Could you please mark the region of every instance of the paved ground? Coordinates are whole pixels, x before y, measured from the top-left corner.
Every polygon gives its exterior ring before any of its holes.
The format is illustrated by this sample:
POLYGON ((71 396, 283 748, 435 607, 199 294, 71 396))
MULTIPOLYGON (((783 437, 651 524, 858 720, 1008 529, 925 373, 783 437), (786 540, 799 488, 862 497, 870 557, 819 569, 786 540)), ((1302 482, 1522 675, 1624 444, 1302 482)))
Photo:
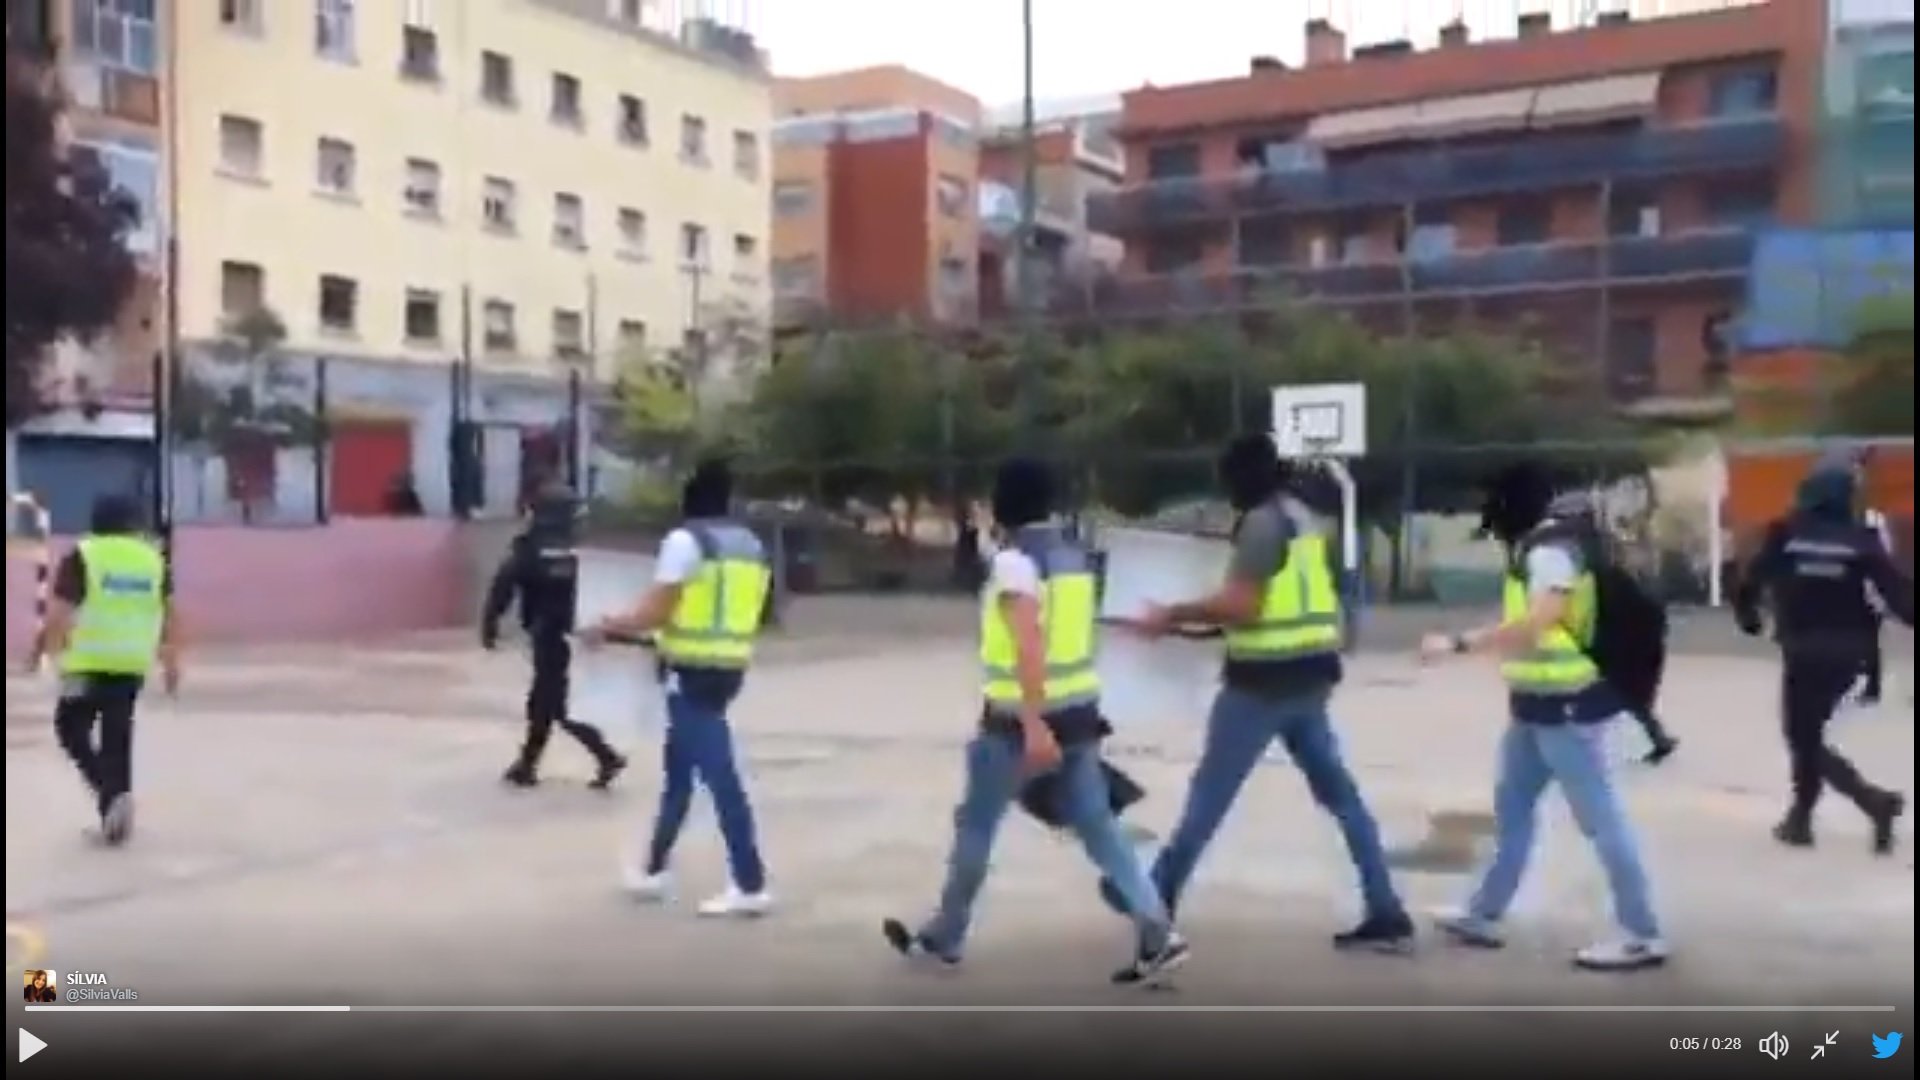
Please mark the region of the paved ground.
MULTIPOLYGON (((197 659, 181 698, 151 704, 139 732, 140 833, 127 849, 102 850, 83 835, 88 809, 45 720, 49 685, 10 677, 7 688, 7 900, 10 965, 101 972, 146 1003, 1124 1005, 1103 980, 1125 949, 1125 930, 1091 906, 1089 873, 1075 850, 1021 821, 1007 829, 966 973, 929 979, 901 968, 877 941, 880 917, 920 914, 937 882, 969 719, 969 647, 938 617, 777 641, 737 712, 782 912, 757 926, 698 923, 686 901, 661 910, 633 906, 614 890, 615 856, 645 818, 656 783, 646 760, 612 796, 584 791, 587 762, 557 740, 543 789, 513 793, 495 782, 516 738, 520 660, 466 649, 464 635, 434 635, 391 647, 236 650, 197 659)), ((1686 745, 1662 770, 1625 767, 1626 783, 1679 957, 1666 971, 1621 980, 1571 972, 1564 953, 1607 925, 1598 871, 1557 803, 1505 955, 1466 955, 1431 945, 1415 960, 1332 957, 1324 938, 1353 916, 1351 878, 1332 829, 1283 763, 1262 770, 1205 865, 1185 915, 1196 956, 1180 981, 1179 1005, 1497 1004, 1897 1005, 1911 1017, 1915 881, 1910 847, 1873 859, 1861 818, 1836 802, 1823 809, 1819 850, 1784 852, 1768 839, 1786 772, 1775 732, 1773 671, 1763 660, 1701 652, 1675 661, 1666 708, 1686 745)), ((1348 752, 1392 842, 1416 844, 1436 812, 1484 809, 1499 719, 1492 673, 1469 665, 1421 673, 1402 655, 1380 650, 1360 657, 1338 707, 1348 752)), ((1845 721, 1839 740, 1877 779, 1912 788, 1911 645, 1896 647, 1900 704, 1845 721)), ((1193 725, 1127 732, 1120 749, 1152 791, 1139 819, 1163 827, 1172 821, 1198 741, 1193 725)), ((689 894, 718 887, 724 863, 704 807, 692 820, 679 868, 689 894)), ((1414 906, 1439 907, 1462 893, 1463 877, 1422 873, 1401 878, 1414 906)), ((1832 1021, 1856 1049, 1893 1019, 1861 1015, 1832 1021)), ((35 1015, 29 1025, 50 1042, 94 1021, 35 1015)), ((1773 1020, 1719 1025, 1752 1043, 1773 1020)), ((281 1049, 323 1036, 291 1025, 281 1049)), ((1529 1017, 1475 1020, 1524 1033, 1529 1017)), ((1638 752, 1637 734, 1621 731, 1619 756, 1638 752)))

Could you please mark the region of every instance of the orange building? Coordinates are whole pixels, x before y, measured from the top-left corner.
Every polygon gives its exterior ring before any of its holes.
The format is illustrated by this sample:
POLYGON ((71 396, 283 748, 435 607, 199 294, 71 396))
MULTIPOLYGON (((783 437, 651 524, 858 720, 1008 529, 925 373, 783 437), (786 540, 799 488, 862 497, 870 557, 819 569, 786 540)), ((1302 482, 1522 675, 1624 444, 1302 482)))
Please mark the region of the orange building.
POLYGON ((1273 288, 1344 309, 1387 332, 1428 332, 1461 322, 1531 326, 1566 356, 1591 364, 1617 401, 1650 415, 1715 416, 1731 408, 1726 329, 1744 300, 1755 231, 1771 223, 1807 223, 1815 212, 1816 137, 1826 6, 1821 0, 1774 0, 1641 22, 1616 12, 1581 28, 1555 28, 1545 14, 1523 15, 1496 40, 1476 41, 1463 23, 1443 27, 1437 47, 1418 51, 1403 40, 1350 49, 1340 29, 1321 19, 1306 24, 1303 67, 1259 56, 1240 77, 1125 94, 1119 136, 1126 148, 1128 187, 1093 202, 1092 224, 1127 241, 1126 278, 1097 301, 1112 316, 1261 304, 1273 288))
POLYGON ((774 151, 772 272, 776 328, 787 330, 828 321, 868 321, 902 317, 931 322, 970 322, 976 314, 975 274, 979 243, 978 199, 980 104, 968 94, 902 67, 890 66, 778 81, 774 151))

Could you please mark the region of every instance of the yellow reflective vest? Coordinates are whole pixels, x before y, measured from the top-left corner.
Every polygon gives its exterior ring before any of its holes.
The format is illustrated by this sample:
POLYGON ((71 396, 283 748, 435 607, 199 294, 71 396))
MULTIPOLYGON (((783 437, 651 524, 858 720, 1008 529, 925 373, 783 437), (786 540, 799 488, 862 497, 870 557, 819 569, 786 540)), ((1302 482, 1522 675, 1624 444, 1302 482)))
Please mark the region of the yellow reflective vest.
POLYGON ((772 583, 771 566, 763 546, 754 532, 734 522, 710 520, 683 524, 699 546, 703 560, 694 575, 683 584, 670 622, 658 634, 657 645, 660 656, 670 666, 743 671, 750 663, 772 583))
POLYGON ((68 644, 60 659, 60 671, 70 675, 147 675, 154 663, 166 617, 165 560, 158 546, 142 538, 123 535, 84 537, 76 546, 86 574, 86 594, 77 612, 68 644))
MULTIPOLYGON (((1596 626, 1598 610, 1596 581, 1593 574, 1583 566, 1575 582, 1567 619, 1541 633, 1528 651, 1510 657, 1502 665, 1502 674, 1510 689, 1519 693, 1555 696, 1577 694, 1601 682, 1600 670, 1587 652, 1596 626)), ((1503 619, 1513 621, 1524 618, 1530 606, 1529 586, 1521 573, 1510 572, 1504 582, 1503 619)))
POLYGON ((1289 544, 1283 565, 1266 583, 1258 614, 1251 623, 1226 628, 1224 641, 1229 662, 1277 662, 1338 653, 1344 645, 1344 624, 1338 587, 1330 562, 1330 546, 1327 537, 1318 528, 1301 528, 1289 544))
MULTIPOLYGON (((1045 650, 1044 712, 1051 714, 1072 706, 1097 703, 1100 686, 1096 670, 1098 585, 1089 552, 1069 540, 1058 526, 1031 526, 1017 532, 1013 545, 1033 561, 1040 575, 1040 620, 1045 650)), ((983 595, 979 655, 983 673, 983 689, 989 712, 1015 714, 1022 704, 1015 639, 1000 606, 1000 595, 990 591, 983 595)))

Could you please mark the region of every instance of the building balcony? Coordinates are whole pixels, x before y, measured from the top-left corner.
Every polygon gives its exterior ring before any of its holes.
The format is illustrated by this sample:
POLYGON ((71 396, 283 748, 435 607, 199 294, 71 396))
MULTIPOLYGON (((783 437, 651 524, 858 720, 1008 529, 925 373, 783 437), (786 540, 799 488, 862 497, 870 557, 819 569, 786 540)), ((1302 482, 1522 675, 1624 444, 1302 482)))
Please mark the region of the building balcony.
POLYGON ((1645 180, 1722 170, 1760 168, 1778 163, 1785 143, 1783 126, 1775 117, 1645 130, 1625 135, 1539 136, 1508 145, 1405 151, 1349 164, 1289 170, 1247 169, 1229 176, 1150 182, 1090 198, 1089 223, 1097 231, 1118 234, 1247 215, 1313 212, 1507 194, 1618 181, 1645 180))
POLYGON ((1696 281, 1739 280, 1747 275, 1754 247, 1753 235, 1742 228, 1649 237, 1616 238, 1607 243, 1558 243, 1501 248, 1416 259, 1316 266, 1284 265, 1241 269, 1227 274, 1174 273, 1097 280, 1049 295, 1048 308, 1056 317, 1159 317, 1257 308, 1282 295, 1307 302, 1342 305, 1483 297, 1696 281))

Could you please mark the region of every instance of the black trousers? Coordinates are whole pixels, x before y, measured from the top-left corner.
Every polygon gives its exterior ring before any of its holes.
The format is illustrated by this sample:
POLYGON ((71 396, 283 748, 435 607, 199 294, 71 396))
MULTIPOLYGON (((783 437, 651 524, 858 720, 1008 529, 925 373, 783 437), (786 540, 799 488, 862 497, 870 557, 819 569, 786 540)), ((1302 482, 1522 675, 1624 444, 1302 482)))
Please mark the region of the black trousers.
POLYGON ((75 676, 64 686, 55 711, 55 728, 60 743, 94 793, 98 811, 103 814, 113 799, 132 790, 132 742, 134 714, 144 680, 133 676, 75 676))
POLYGON ((1861 695, 1867 700, 1876 701, 1882 696, 1883 656, 1883 645, 1879 621, 1876 621, 1871 649, 1867 655, 1863 673, 1865 681, 1861 695))
POLYGON ((1788 654, 1783 665, 1783 709, 1784 735, 1790 759, 1794 814, 1810 816, 1825 787, 1829 786, 1869 813, 1876 809, 1887 793, 1867 782, 1853 765, 1825 741, 1826 728, 1836 709, 1860 677, 1860 661, 1821 657, 1798 657, 1788 654))
POLYGON ((526 698, 527 727, 520 755, 520 763, 530 768, 538 764, 556 724, 578 741, 602 764, 617 756, 596 728, 569 719, 567 715, 570 687, 569 675, 572 653, 571 642, 563 635, 539 634, 531 640, 532 676, 526 698))

